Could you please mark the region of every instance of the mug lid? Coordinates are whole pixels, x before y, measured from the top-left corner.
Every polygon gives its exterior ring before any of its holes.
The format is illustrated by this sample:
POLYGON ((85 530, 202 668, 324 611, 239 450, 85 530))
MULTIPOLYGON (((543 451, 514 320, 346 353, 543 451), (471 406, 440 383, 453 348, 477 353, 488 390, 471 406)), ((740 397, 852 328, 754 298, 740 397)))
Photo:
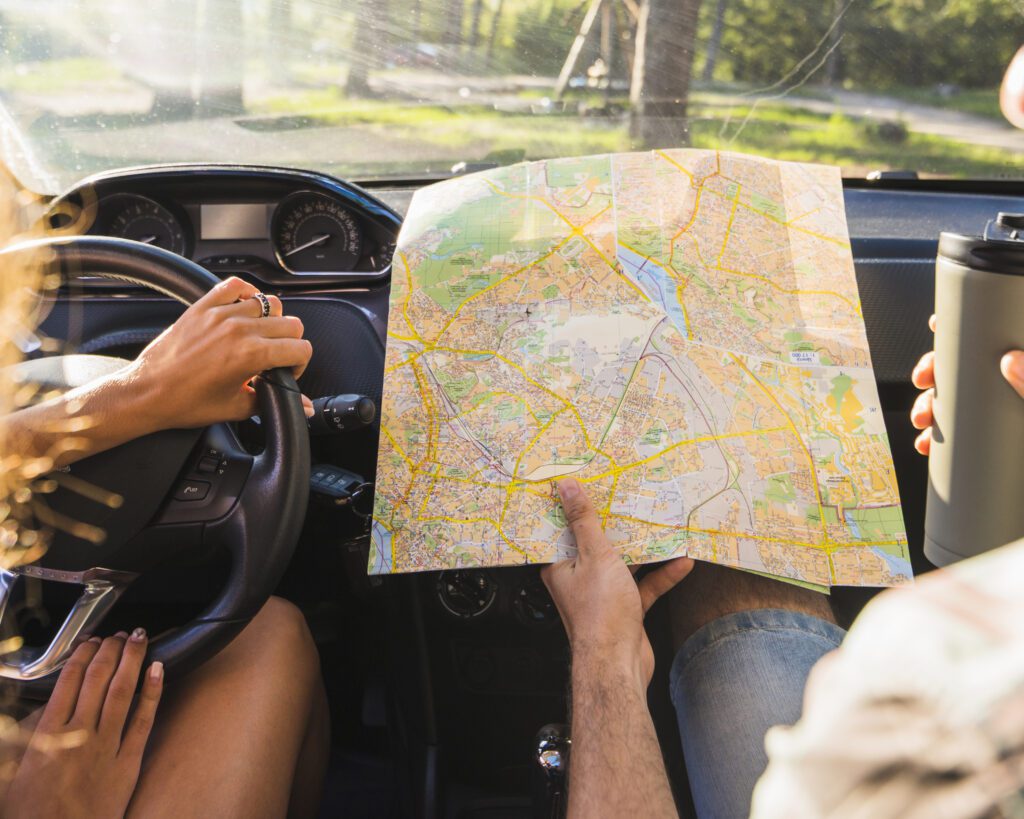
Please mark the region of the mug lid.
POLYGON ((982 236, 971 236, 944 232, 939 235, 938 257, 975 270, 1011 275, 1024 275, 1024 213, 1001 213, 993 220, 989 221, 982 236))

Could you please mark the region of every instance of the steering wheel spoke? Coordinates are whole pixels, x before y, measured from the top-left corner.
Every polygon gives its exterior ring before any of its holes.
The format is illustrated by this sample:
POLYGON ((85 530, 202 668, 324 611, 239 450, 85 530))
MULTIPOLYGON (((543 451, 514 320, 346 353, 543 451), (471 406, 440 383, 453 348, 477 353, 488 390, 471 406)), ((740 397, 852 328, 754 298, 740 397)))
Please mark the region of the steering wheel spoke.
POLYGON ((47 581, 83 585, 83 590, 46 648, 0 654, 0 677, 23 681, 36 680, 47 676, 61 668, 79 643, 91 636, 121 595, 138 575, 134 573, 112 570, 96 567, 83 572, 67 572, 26 565, 12 570, 0 569, 0 626, 7 611, 8 602, 20 577, 31 577, 47 581))
POLYGON ((150 526, 175 525, 212 522, 228 515, 242 495, 256 459, 242 447, 230 426, 226 424, 215 424, 205 430, 170 491, 162 508, 150 526))

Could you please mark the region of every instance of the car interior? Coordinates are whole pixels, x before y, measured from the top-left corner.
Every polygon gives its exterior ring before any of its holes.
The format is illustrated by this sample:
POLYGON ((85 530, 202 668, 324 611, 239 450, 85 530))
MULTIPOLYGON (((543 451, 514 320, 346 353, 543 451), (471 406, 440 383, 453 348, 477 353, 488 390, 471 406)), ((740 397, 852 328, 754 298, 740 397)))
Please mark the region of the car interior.
MULTIPOLYGON (((208 612, 228 604, 224 589, 245 582, 294 602, 305 614, 319 651, 330 703, 333 744, 322 815, 476 818, 550 816, 565 784, 537 760, 544 742, 569 722, 568 647, 563 627, 535 566, 377 577, 366 574, 379 424, 377 412, 358 413, 355 420, 307 425, 263 395, 260 418, 145 444, 95 468, 114 489, 155 517, 103 518, 99 524, 124 527, 122 542, 146 543, 147 555, 131 564, 138 575, 104 612, 103 631, 142 623, 152 635, 165 635, 171 653, 186 623, 199 630, 208 612), (289 479, 302 492, 280 499, 281 475, 269 476, 249 504, 253 516, 223 538, 211 537, 216 519, 250 491, 238 464, 254 464, 286 436, 308 438, 309 459, 288 459, 289 479), (240 581, 232 538, 259 527, 258 506, 302 505, 288 533, 267 533, 294 543, 258 577, 240 581)), ((43 195, 45 229, 54 236, 101 240, 61 257, 68 277, 47 299, 38 337, 56 340, 60 354, 131 359, 180 315, 193 287, 235 275, 282 299, 284 312, 301 318, 314 355, 297 385, 304 395, 350 406, 364 397, 380 408, 393 255, 404 216, 416 191, 440 178, 488 167, 492 160, 458 164, 450 171, 344 174, 292 156, 274 161, 206 161, 200 149, 194 160, 115 164, 43 195), (166 253, 192 263, 170 274, 166 253), (317 240, 325 231, 342 238, 325 249, 317 240), (138 245, 161 249, 150 260, 138 245)), ((935 262, 939 232, 978 234, 998 212, 1024 212, 1022 189, 1013 179, 967 179, 887 169, 843 178, 846 214, 870 349, 893 455, 915 575, 932 569, 921 553, 928 463, 914 451, 909 412, 918 393, 909 377, 918 358, 933 346, 928 320, 933 310, 935 262)), ((96 554, 84 560, 72 534, 58 534, 37 575, 25 574, 10 605, 6 624, 40 649, 53 642, 96 554)), ((665 612, 656 606, 647 623, 658 661, 649 699, 676 797, 684 813, 689 809, 685 768, 666 682, 673 649, 665 612)), ((847 626, 878 589, 835 588, 831 597, 841 623, 847 626)), ((191 637, 181 670, 201 661, 226 638, 212 632, 191 637)), ((44 344, 28 355, 30 362, 50 356, 44 344)), ((74 515, 98 515, 79 504, 74 515)))

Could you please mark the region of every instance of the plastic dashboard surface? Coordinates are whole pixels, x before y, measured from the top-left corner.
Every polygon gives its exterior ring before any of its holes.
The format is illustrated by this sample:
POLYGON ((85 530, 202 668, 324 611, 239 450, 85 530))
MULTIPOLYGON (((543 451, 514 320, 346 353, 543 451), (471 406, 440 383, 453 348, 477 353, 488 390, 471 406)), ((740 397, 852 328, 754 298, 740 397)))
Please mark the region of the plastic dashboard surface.
POLYGON ((364 191, 348 183, 321 174, 284 169, 237 166, 188 165, 139 168, 91 177, 53 201, 48 216, 50 226, 76 233, 115 236, 153 244, 190 259, 220 276, 239 275, 265 283, 285 286, 321 284, 326 285, 382 282, 388 278, 400 218, 390 208, 364 191))

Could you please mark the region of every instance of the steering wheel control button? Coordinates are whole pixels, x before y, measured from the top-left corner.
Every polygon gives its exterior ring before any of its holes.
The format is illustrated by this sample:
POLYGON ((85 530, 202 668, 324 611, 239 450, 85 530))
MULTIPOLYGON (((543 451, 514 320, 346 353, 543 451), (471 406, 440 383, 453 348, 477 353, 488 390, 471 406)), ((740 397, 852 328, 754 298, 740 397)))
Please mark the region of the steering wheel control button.
POLYGON ((206 498, 210 490, 211 484, 205 481, 191 480, 185 480, 179 486, 174 495, 175 500, 182 501, 200 501, 206 498))
POLYGON ((197 471, 200 473, 213 473, 217 471, 221 463, 219 459, 211 456, 203 456, 198 463, 197 471))

